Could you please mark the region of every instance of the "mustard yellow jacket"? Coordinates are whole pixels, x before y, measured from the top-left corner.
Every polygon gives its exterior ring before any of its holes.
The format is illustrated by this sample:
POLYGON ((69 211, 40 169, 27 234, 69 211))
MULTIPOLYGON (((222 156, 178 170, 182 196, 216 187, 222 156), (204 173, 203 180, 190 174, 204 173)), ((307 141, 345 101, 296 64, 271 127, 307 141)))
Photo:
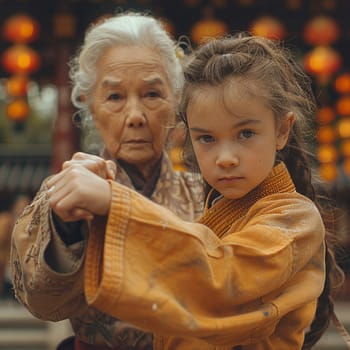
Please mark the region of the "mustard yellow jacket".
POLYGON ((85 274, 85 292, 88 303, 112 315, 155 333, 154 350, 167 349, 196 350, 229 349, 241 345, 243 350, 285 350, 301 349, 305 332, 314 317, 317 298, 323 289, 324 279, 324 227, 319 212, 312 201, 297 193, 284 164, 280 163, 260 186, 239 200, 220 199, 211 208, 207 208, 198 222, 192 223, 181 220, 168 210, 149 201, 130 189, 112 182, 112 204, 104 236, 92 229, 87 252, 85 274))

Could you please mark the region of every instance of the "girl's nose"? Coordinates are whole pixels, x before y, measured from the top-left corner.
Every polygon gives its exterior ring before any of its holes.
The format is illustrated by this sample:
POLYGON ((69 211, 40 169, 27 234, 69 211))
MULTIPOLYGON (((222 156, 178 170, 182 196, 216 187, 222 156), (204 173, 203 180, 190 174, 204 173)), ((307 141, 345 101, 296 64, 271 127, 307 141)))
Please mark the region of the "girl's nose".
POLYGON ((237 155, 232 151, 234 150, 224 150, 226 151, 222 151, 217 158, 216 163, 217 166, 225 168, 236 167, 239 163, 239 159, 237 155))

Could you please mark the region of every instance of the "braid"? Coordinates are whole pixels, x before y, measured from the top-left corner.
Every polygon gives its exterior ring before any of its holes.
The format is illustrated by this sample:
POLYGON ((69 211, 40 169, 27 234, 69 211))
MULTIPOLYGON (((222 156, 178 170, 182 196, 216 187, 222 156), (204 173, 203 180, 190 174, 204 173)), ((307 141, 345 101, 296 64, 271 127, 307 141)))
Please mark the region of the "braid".
POLYGON ((297 191, 314 201, 320 212, 324 222, 326 230, 325 243, 326 247, 325 264, 325 281, 324 288, 317 301, 317 307, 314 319, 308 332, 306 333, 302 349, 305 350, 311 349, 314 344, 319 340, 328 327, 334 310, 334 303, 333 299, 336 289, 343 283, 343 273, 338 266, 333 252, 336 244, 335 229, 335 208, 330 201, 329 197, 319 191, 317 193, 312 182, 312 177, 309 156, 302 144, 302 138, 301 131, 295 123, 288 144, 285 148, 279 155, 280 159, 284 161, 289 170, 295 184, 297 191))
POLYGON ((302 145, 302 137, 300 129, 296 123, 295 123, 291 132, 290 138, 285 148, 278 154, 279 160, 282 160, 286 165, 290 173, 294 183, 296 187, 297 192, 301 193, 309 198, 314 201, 315 199, 315 191, 311 183, 311 168, 309 159, 304 147, 302 145))
POLYGON ((324 288, 321 294, 318 299, 316 313, 313 321, 308 332, 306 333, 302 349, 305 350, 311 349, 321 337, 328 327, 329 325, 331 316, 334 310, 334 303, 332 297, 330 296, 331 292, 331 286, 330 271, 331 271, 334 258, 327 246, 326 251, 326 275, 324 288))

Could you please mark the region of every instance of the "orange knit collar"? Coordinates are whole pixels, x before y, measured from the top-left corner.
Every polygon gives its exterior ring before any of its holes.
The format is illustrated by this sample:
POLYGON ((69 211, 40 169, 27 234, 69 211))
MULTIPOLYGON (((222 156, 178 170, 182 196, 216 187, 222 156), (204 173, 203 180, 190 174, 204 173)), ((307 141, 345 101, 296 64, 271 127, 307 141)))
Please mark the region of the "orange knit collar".
POLYGON ((206 225, 216 232, 220 238, 232 224, 237 219, 245 215, 252 205, 260 199, 272 194, 279 193, 295 192, 295 187, 288 171, 284 163, 282 162, 274 167, 268 177, 257 187, 241 198, 237 199, 228 199, 224 198, 217 200, 209 209, 208 202, 211 192, 208 194, 203 215, 197 221, 206 225))

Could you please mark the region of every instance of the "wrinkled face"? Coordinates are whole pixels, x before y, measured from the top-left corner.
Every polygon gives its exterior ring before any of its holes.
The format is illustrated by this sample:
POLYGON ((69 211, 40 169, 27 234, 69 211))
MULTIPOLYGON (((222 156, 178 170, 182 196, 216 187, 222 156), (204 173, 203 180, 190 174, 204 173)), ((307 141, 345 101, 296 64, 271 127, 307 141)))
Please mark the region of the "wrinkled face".
POLYGON ((193 91, 193 96, 187 110, 187 116, 192 144, 201 172, 208 183, 226 198, 233 199, 241 198, 257 186, 268 176, 274 165, 276 150, 284 147, 288 137, 290 126, 292 122, 289 117, 283 118, 281 125, 277 126, 272 111, 263 104, 258 98, 243 93, 238 83, 219 87, 206 87, 193 91))
POLYGON ((94 89, 91 110, 95 124, 103 139, 107 149, 111 156, 133 165, 147 178, 155 163, 160 159, 167 138, 169 126, 175 119, 175 98, 160 57, 153 49, 131 46, 129 47, 114 47, 106 49, 101 56, 97 63, 97 79, 94 89))

